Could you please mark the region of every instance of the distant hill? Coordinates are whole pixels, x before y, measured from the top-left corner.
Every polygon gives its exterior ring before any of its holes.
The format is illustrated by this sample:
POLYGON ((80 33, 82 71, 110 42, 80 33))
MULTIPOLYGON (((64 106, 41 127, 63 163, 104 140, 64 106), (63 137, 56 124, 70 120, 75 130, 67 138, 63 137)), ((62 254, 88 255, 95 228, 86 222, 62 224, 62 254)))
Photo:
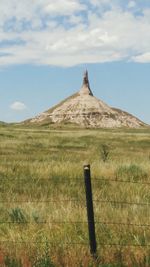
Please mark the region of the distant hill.
POLYGON ((146 124, 134 116, 126 112, 119 109, 113 108, 109 106, 101 100, 98 99, 94 96, 90 87, 88 76, 88 72, 86 70, 83 80, 83 84, 81 88, 78 92, 64 100, 57 105, 42 113, 35 117, 24 122, 24 123, 29 124, 59 124, 63 123, 67 124, 70 123, 78 125, 83 127, 96 128, 118 128, 120 127, 137 128, 146 126, 146 124))
POLYGON ((7 125, 7 123, 2 121, 0 121, 0 126, 7 125))

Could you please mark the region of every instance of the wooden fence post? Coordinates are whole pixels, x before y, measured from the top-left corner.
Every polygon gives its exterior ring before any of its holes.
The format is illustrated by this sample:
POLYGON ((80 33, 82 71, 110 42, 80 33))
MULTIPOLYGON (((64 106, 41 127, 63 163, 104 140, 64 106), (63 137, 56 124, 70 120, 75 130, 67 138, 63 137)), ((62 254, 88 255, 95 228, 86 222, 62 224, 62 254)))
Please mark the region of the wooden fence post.
POLYGON ((93 202, 92 191, 91 178, 90 165, 84 165, 84 180, 85 184, 86 200, 87 211, 88 225, 89 235, 90 249, 91 255, 95 257, 96 256, 97 248, 96 239, 95 228, 94 213, 93 202))

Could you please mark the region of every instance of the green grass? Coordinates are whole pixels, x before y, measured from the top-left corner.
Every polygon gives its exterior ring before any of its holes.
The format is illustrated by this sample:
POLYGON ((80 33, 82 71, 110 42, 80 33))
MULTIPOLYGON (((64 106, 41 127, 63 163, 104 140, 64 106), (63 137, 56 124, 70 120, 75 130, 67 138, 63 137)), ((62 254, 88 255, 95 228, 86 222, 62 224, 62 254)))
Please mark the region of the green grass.
MULTIPOLYGON (((0 259, 0 266, 46 266, 93 266, 149 266, 148 248, 142 246, 150 243, 150 232, 148 227, 129 226, 112 224, 96 223, 96 229, 97 243, 102 245, 98 245, 98 260, 95 264, 90 256, 88 245, 87 217, 86 215, 83 173, 83 164, 90 163, 92 176, 93 196, 95 200, 107 200, 142 203, 150 203, 149 185, 145 184, 150 182, 150 129, 129 130, 125 129, 111 130, 106 129, 94 130, 66 127, 59 129, 44 127, 7 126, 0 126, 0 238, 1 242, 0 259), (104 161, 101 148, 105 146, 109 151, 109 157, 104 161), (124 247, 116 246, 103 246, 106 244, 120 244, 124 247), (130 181, 134 183, 120 183, 119 180, 130 181), (74 222, 84 222, 83 224, 74 222), (6 259, 8 264, 4 263, 6 259)), ((150 211, 149 206, 121 205, 112 202, 106 203, 94 202, 95 218, 96 222, 117 222, 131 224, 150 224, 150 211)))

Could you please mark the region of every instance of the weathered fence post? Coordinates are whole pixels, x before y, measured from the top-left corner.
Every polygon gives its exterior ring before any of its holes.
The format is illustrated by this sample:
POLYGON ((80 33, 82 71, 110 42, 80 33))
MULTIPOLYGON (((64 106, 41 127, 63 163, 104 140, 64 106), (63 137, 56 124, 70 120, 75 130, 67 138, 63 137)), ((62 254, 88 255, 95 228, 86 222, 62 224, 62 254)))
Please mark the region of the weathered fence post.
POLYGON ((88 225, 89 235, 90 247, 90 251, 92 255, 92 256, 96 256, 97 248, 96 239, 95 228, 94 213, 93 202, 92 191, 91 178, 90 165, 84 165, 84 179, 85 183, 86 201, 87 209, 88 225))

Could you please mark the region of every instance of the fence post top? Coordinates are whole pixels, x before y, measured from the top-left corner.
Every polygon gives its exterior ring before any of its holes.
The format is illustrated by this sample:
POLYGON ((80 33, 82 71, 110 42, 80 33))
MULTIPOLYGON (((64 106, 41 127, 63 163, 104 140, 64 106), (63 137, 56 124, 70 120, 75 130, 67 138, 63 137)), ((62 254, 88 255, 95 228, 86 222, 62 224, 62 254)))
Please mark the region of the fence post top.
POLYGON ((84 170, 89 170, 90 168, 90 164, 84 164, 83 166, 84 170))

